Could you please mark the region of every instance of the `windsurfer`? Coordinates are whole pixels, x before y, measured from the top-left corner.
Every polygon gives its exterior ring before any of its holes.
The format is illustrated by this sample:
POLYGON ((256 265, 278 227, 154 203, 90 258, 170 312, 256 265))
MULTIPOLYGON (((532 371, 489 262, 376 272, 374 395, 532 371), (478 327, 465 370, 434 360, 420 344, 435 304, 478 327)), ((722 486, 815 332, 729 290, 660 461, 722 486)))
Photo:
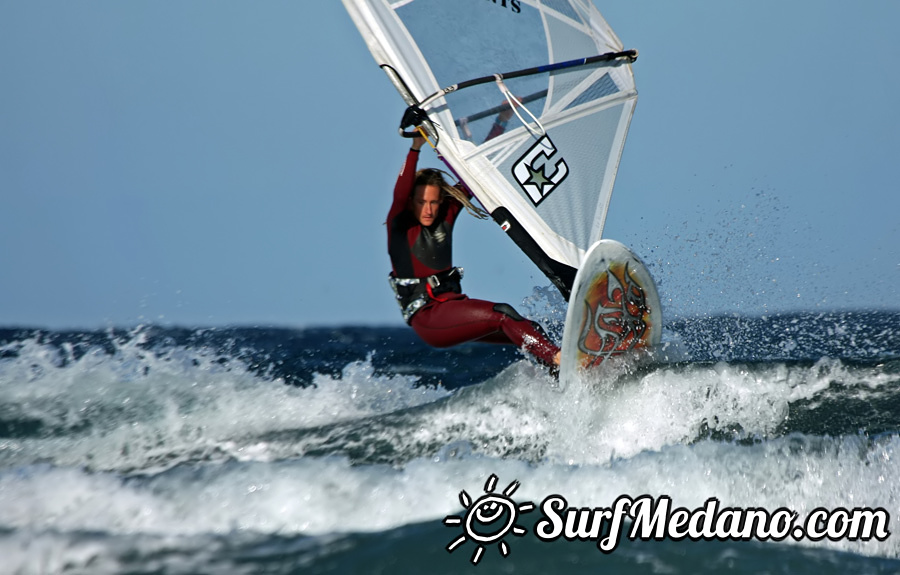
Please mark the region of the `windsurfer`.
POLYGON ((452 266, 452 232, 457 217, 464 207, 482 218, 488 215, 471 204, 471 195, 463 185, 449 186, 438 169, 415 170, 424 138, 415 138, 395 186, 392 206, 387 219, 389 252, 392 264, 391 282, 405 319, 422 340, 435 347, 448 347, 472 341, 515 345, 523 349, 544 365, 553 367, 559 364, 559 348, 552 343, 540 325, 523 317, 510 305, 468 298, 461 290, 462 269, 452 266))

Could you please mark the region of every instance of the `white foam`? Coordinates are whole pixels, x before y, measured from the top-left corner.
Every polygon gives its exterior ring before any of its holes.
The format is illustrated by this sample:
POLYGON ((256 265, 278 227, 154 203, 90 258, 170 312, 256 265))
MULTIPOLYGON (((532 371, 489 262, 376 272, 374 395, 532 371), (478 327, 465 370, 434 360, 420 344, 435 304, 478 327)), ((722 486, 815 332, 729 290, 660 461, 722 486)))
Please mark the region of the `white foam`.
MULTIPOLYGON (((772 510, 784 506, 804 514, 816 507, 883 507, 894 514, 890 530, 898 532, 897 504, 900 494, 894 480, 900 471, 895 453, 900 446, 900 437, 894 435, 869 444, 865 438, 826 439, 795 436, 750 446, 703 441, 690 446, 679 445, 602 465, 529 464, 522 461, 465 455, 413 460, 401 468, 382 465, 353 465, 344 458, 310 458, 272 463, 238 463, 175 469, 149 479, 125 479, 112 474, 92 474, 82 470, 39 467, 4 473, 0 479, 0 526, 22 532, 102 532, 110 535, 193 536, 256 533, 281 535, 377 532, 412 523, 437 520, 459 511, 459 492, 464 489, 475 499, 482 493, 488 475, 498 474, 500 489, 517 479, 521 484, 515 498, 537 504, 550 494, 562 494, 571 506, 607 507, 620 495, 671 495, 675 506, 698 508, 710 497, 718 497, 723 506, 763 507, 772 510)), ((884 542, 858 543, 846 542, 810 544, 879 556, 900 557, 900 541, 890 538, 884 542)))
POLYGON ((18 356, 0 361, 0 395, 3 399, 1 418, 36 422, 44 431, 44 436, 0 441, 0 463, 12 466, 47 460, 61 465, 87 465, 94 469, 129 469, 171 465, 180 461, 234 457, 251 460, 268 460, 267 446, 253 438, 271 432, 303 429, 385 413, 434 401, 449 394, 446 390, 415 386, 415 376, 376 376, 370 358, 346 365, 340 378, 315 374, 314 387, 300 388, 253 374, 242 364, 203 350, 172 349, 160 357, 139 348, 140 337, 118 345, 114 356, 98 348, 77 359, 32 340, 19 343, 18 356))
POLYGON ((180 573, 189 574, 210 572, 251 575, 259 572, 259 566, 251 562, 233 560, 233 546, 239 537, 220 538, 212 536, 192 537, 178 536, 111 536, 101 533, 16 532, 0 537, 0 554, 3 558, 3 572, 19 575, 44 575, 56 573, 88 573, 92 575, 115 574, 126 572, 180 573))
POLYGON ((501 457, 513 456, 577 464, 599 463, 693 440, 705 429, 748 437, 769 437, 789 416, 791 404, 800 400, 818 401, 834 393, 873 397, 897 377, 868 370, 857 372, 835 360, 822 360, 811 368, 778 364, 751 368, 723 363, 712 365, 685 364, 642 371, 613 363, 599 376, 606 381, 557 389, 545 373, 524 360, 517 362, 489 382, 450 394, 446 390, 415 387, 415 377, 376 375, 370 359, 346 365, 340 378, 317 374, 312 388, 299 388, 249 372, 242 363, 209 352, 174 348, 160 357, 141 349, 139 337, 119 344, 113 357, 99 349, 63 363, 60 352, 31 340, 19 343, 18 356, 0 361, 0 418, 37 422, 46 432, 21 439, 0 441, 0 465, 23 465, 40 461, 105 470, 155 469, 186 461, 229 459, 264 461, 304 454, 307 445, 335 444, 317 427, 330 427, 383 414, 407 411, 384 426, 371 425, 360 442, 387 441, 402 461, 456 441, 470 441, 478 453, 501 457), (302 440, 294 432, 310 430, 302 440))
MULTIPOLYGON (((47 348, 36 344, 15 358, 0 361, 0 390, 5 403, 59 431, 61 435, 0 444, 0 528, 15 530, 0 541, 7 565, 48 566, 83 561, 102 566, 122 539, 73 542, 66 534, 103 533, 111 537, 198 538, 244 534, 312 535, 385 530, 458 512, 460 489, 477 496, 491 472, 498 475, 501 486, 519 480, 518 499, 538 502, 551 493, 563 494, 572 506, 608 506, 621 494, 671 495, 676 505, 692 508, 715 496, 725 505, 792 508, 802 513, 816 507, 882 506, 894 514, 891 530, 898 533, 897 434, 870 443, 866 438, 769 437, 789 415, 791 403, 850 391, 863 397, 880 392, 897 377, 872 371, 859 371, 826 359, 811 367, 778 365, 750 368, 722 363, 606 373, 608 384, 555 389, 545 372, 521 360, 489 382, 454 393, 414 388, 414 378, 376 376, 370 361, 348 364, 340 380, 317 375, 315 388, 297 389, 195 353, 159 358, 136 349, 120 349, 114 358, 97 352, 63 366, 47 348), (303 455, 302 445, 272 446, 258 438, 271 431, 304 430, 315 435, 318 426, 355 420, 396 411, 383 426, 366 427, 362 443, 388 442, 400 455, 397 465, 366 465, 341 457, 278 459, 288 453, 303 455), (764 440, 750 445, 696 439, 701 428, 740 429, 739 437, 764 440), (221 461, 174 468, 154 475, 123 477, 120 470, 204 459, 221 461), (35 545, 17 547, 25 533, 35 545), (45 458, 53 465, 23 465, 45 458)), ((875 556, 900 557, 900 539, 881 542, 815 544, 875 556)))
POLYGON ((779 365, 752 368, 727 364, 674 366, 628 372, 615 365, 601 375, 607 381, 556 388, 546 374, 523 360, 511 366, 490 382, 461 390, 446 401, 408 415, 405 424, 410 432, 390 439, 401 452, 405 445, 446 445, 460 440, 469 442, 476 453, 497 457, 521 457, 534 461, 546 461, 570 464, 597 464, 616 458, 630 458, 644 451, 690 442, 710 430, 741 438, 769 437, 788 419, 794 401, 825 398, 831 393, 874 394, 897 378, 888 374, 857 373, 837 361, 823 360, 811 367, 779 365), (842 381, 840 390, 831 390, 834 380, 842 381))

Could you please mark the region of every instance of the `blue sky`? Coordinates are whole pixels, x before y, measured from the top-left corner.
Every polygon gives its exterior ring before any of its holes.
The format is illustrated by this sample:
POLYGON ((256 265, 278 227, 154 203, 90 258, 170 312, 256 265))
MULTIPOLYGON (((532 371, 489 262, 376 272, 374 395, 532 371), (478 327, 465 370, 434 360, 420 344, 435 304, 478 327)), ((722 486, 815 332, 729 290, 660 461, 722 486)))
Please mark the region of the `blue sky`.
MULTIPOLYGON (((182 325, 281 325, 402 324, 385 277, 390 268, 383 224, 393 183, 409 142, 394 136, 403 105, 338 2, 195 0, 187 3, 36 0, 27 2, 0 1, 0 193, 0 325, 90 328, 153 322, 182 325)), ((890 0, 851 3, 823 0, 790 2, 650 1, 596 3, 626 46, 641 51, 634 68, 640 95, 607 222, 606 235, 628 244, 652 267, 670 317, 727 312, 756 314, 798 310, 900 308, 900 188, 897 169, 900 158, 900 34, 900 3, 890 0)), ((493 223, 466 219, 457 226, 455 258, 466 270, 465 288, 471 296, 518 304, 536 287, 549 284, 493 223)))

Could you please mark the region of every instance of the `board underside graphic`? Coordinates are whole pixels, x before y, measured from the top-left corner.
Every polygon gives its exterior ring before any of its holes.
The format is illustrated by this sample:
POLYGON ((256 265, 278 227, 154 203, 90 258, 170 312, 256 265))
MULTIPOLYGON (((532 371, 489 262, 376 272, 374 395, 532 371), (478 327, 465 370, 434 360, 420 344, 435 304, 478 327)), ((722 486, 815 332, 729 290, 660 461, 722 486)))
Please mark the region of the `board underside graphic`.
POLYGON ((567 314, 562 350, 561 378, 577 377, 580 370, 592 369, 611 357, 658 345, 661 339, 662 319, 659 297, 653 280, 643 263, 624 244, 611 240, 600 240, 590 249, 577 275, 567 314))

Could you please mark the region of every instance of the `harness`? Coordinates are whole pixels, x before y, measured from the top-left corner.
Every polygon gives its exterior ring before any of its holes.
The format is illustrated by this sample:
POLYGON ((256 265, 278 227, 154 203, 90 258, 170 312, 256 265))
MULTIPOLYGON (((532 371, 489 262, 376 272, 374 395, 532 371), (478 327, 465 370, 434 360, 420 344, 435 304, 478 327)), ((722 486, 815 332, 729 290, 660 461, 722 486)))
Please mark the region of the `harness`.
POLYGON ((461 294, 461 281, 464 271, 462 267, 452 267, 447 270, 422 278, 396 278, 392 272, 388 278, 400 306, 404 320, 408 323, 416 312, 431 301, 445 301, 450 298, 441 298, 440 295, 449 292, 461 294))

